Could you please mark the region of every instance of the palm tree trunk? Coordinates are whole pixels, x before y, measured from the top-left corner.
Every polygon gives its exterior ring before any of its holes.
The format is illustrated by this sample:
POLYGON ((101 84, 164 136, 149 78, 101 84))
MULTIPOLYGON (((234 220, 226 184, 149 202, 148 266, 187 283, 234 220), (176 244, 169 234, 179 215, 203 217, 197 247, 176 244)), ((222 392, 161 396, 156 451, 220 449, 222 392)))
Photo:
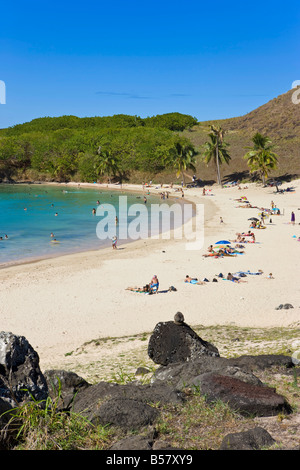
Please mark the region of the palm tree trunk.
POLYGON ((222 186, 220 174, 219 156, 218 145, 217 143, 216 150, 216 157, 217 171, 218 183, 221 187, 222 186))

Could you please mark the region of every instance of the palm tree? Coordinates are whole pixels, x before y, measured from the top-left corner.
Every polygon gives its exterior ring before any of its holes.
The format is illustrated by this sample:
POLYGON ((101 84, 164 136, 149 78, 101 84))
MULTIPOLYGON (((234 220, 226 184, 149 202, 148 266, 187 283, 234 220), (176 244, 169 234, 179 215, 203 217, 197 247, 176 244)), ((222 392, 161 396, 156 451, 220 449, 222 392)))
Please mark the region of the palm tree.
POLYGON ((102 175, 115 176, 118 170, 118 164, 117 160, 113 155, 110 150, 105 150, 101 151, 101 147, 99 147, 98 151, 99 157, 96 162, 95 165, 96 174, 98 175, 102 175))
POLYGON ((222 185, 220 173, 220 164, 225 163, 229 164, 231 158, 227 150, 229 144, 224 141, 225 132, 222 128, 211 125, 211 132, 209 133, 210 141, 206 142, 204 146, 203 160, 208 165, 212 159, 217 167, 217 173, 218 183, 221 187, 222 185))
POLYGON ((177 178, 182 175, 183 182, 185 185, 185 176, 184 172, 189 169, 196 171, 195 164, 195 157, 196 153, 193 144, 189 140, 182 138, 178 138, 175 143, 168 155, 165 161, 167 164, 171 164, 172 167, 177 170, 176 174, 177 178))
POLYGON ((277 168, 278 155, 272 151, 273 146, 271 141, 268 137, 261 134, 257 132, 253 137, 252 141, 254 145, 251 147, 245 147, 251 150, 244 155, 245 160, 247 158, 247 163, 250 168, 251 173, 258 172, 261 177, 263 184, 271 171, 277 168))

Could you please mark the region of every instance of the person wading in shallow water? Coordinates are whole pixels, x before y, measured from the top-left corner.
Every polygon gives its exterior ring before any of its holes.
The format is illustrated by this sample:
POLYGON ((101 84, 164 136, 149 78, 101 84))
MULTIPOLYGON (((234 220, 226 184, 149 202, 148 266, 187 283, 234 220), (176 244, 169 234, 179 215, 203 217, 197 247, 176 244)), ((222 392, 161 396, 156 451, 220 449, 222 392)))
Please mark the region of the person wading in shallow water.
POLYGON ((112 239, 112 247, 113 249, 117 249, 117 238, 115 235, 112 239))

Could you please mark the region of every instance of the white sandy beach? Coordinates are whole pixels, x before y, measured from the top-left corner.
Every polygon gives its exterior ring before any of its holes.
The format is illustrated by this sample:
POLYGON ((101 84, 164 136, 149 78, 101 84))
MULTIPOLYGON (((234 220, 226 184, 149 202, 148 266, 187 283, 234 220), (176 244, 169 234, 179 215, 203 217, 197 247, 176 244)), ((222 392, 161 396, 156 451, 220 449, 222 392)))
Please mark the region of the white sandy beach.
MULTIPOLYGON (((300 262, 300 242, 296 240, 300 235, 300 202, 299 198, 300 180, 281 185, 281 189, 291 186, 297 187, 295 192, 276 194, 274 188, 265 188, 251 183, 247 189, 211 187, 212 196, 202 196, 202 189, 185 189, 185 198, 197 204, 205 203, 205 236, 203 249, 195 251, 187 251, 185 240, 141 240, 127 244, 117 250, 107 249, 82 253, 1 269, 0 304, 1 330, 24 336, 37 351, 43 366, 51 367, 51 363, 62 361, 65 354, 96 338, 122 336, 152 331, 158 322, 172 320, 175 313, 181 311, 189 325, 232 325, 251 327, 300 326, 300 291, 299 284, 300 262), (207 247, 221 239, 232 240, 237 232, 249 231, 249 218, 258 216, 258 209, 239 208, 236 199, 245 195, 253 206, 269 208, 272 200, 284 215, 272 216, 272 224, 266 223, 266 230, 254 230, 257 243, 245 245, 245 253, 236 257, 206 258, 207 247), (262 275, 250 275, 244 278, 247 282, 238 284, 228 281, 211 282, 220 272, 224 274, 245 271, 257 272, 260 268, 262 275), (128 286, 142 286, 149 282, 155 273, 159 279, 161 292, 156 295, 147 295, 126 290, 128 286), (187 274, 201 280, 206 277, 210 281, 204 285, 193 285, 183 282, 187 274), (289 303, 295 308, 286 310, 276 310, 277 305, 289 303), (296 216, 296 225, 290 224, 292 210, 296 216), (166 292, 171 285, 177 288, 177 292, 166 292), (267 279, 269 273, 273 273, 274 279, 267 279), (220 215, 225 223, 220 224, 220 215)), ((142 190, 142 187, 124 186, 124 188, 142 190)), ((160 193, 154 186, 150 191, 160 193)))

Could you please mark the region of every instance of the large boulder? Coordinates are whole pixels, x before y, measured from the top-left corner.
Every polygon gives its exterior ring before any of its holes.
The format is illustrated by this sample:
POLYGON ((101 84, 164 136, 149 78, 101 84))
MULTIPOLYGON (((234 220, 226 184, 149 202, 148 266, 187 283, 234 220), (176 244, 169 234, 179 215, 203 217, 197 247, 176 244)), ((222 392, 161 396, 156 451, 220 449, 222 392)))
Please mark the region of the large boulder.
POLYGON ((55 399, 58 409, 67 410, 72 406, 73 399, 79 391, 91 386, 87 381, 73 372, 62 370, 58 370, 55 369, 51 370, 47 370, 43 373, 47 383, 49 391, 49 395, 54 401, 55 399))
POLYGON ((80 390, 74 398, 72 406, 73 412, 80 413, 87 417, 90 416, 93 411, 99 407, 99 403, 109 399, 115 399, 124 398, 138 401, 146 404, 151 403, 170 404, 183 404, 186 396, 181 392, 166 384, 148 384, 142 385, 134 383, 131 383, 124 385, 113 383, 101 382, 87 388, 80 390))
POLYGON ((221 443, 220 450, 259 450, 263 448, 271 447, 276 441, 272 437, 265 429, 260 427, 255 428, 241 432, 233 433, 226 435, 221 443))
POLYGON ((11 406, 8 400, 0 398, 0 450, 10 450, 15 441, 17 433, 17 428, 16 423, 10 423, 10 419, 12 418, 15 413, 15 408, 11 406))
POLYGON ((280 413, 288 414, 292 412, 291 407, 283 396, 276 393, 276 389, 261 385, 257 385, 245 382, 236 378, 211 372, 200 375, 194 382, 195 385, 199 386, 201 393, 208 402, 214 402, 220 400, 228 404, 230 408, 246 416, 254 415, 257 416, 274 416, 280 413))
POLYGON ((136 451, 137 450, 152 450, 152 448, 153 442, 148 438, 144 436, 136 435, 132 435, 134 436, 129 436, 125 438, 118 441, 111 446, 109 450, 118 450, 116 451, 132 450, 136 451))
POLYGON ((230 364, 246 369, 254 371, 255 370, 264 370, 268 368, 277 367, 275 368, 289 369, 294 368, 292 357, 280 354, 271 354, 267 355, 244 355, 234 358, 230 358, 230 364))
POLYGON ((48 390, 47 383, 39 367, 39 356, 29 343, 25 337, 15 335, 9 332, 2 332, 0 334, 0 397, 8 401, 14 405, 24 400, 33 398, 38 401, 46 399, 48 395, 48 390))
POLYGON ((159 411, 156 409, 140 401, 126 398, 113 398, 103 403, 99 409, 94 409, 88 418, 93 424, 112 425, 119 427, 125 430, 136 430, 153 424, 159 415, 159 411))
POLYGON ((175 316, 175 321, 161 322, 156 325, 148 343, 148 356, 157 364, 163 365, 165 366, 171 363, 194 361, 200 357, 206 356, 219 357, 218 349, 213 345, 203 340, 183 321, 176 321, 179 311, 175 316))
POLYGON ((168 366, 160 366, 155 372, 151 380, 152 384, 166 383, 179 390, 189 386, 194 385, 194 380, 199 376, 205 373, 212 372, 216 372, 219 374, 231 376, 250 383, 257 384, 261 384, 261 381, 250 371, 247 368, 243 369, 236 366, 233 362, 233 366, 230 359, 219 357, 204 356, 200 359, 197 359, 192 362, 168 364, 168 366))

